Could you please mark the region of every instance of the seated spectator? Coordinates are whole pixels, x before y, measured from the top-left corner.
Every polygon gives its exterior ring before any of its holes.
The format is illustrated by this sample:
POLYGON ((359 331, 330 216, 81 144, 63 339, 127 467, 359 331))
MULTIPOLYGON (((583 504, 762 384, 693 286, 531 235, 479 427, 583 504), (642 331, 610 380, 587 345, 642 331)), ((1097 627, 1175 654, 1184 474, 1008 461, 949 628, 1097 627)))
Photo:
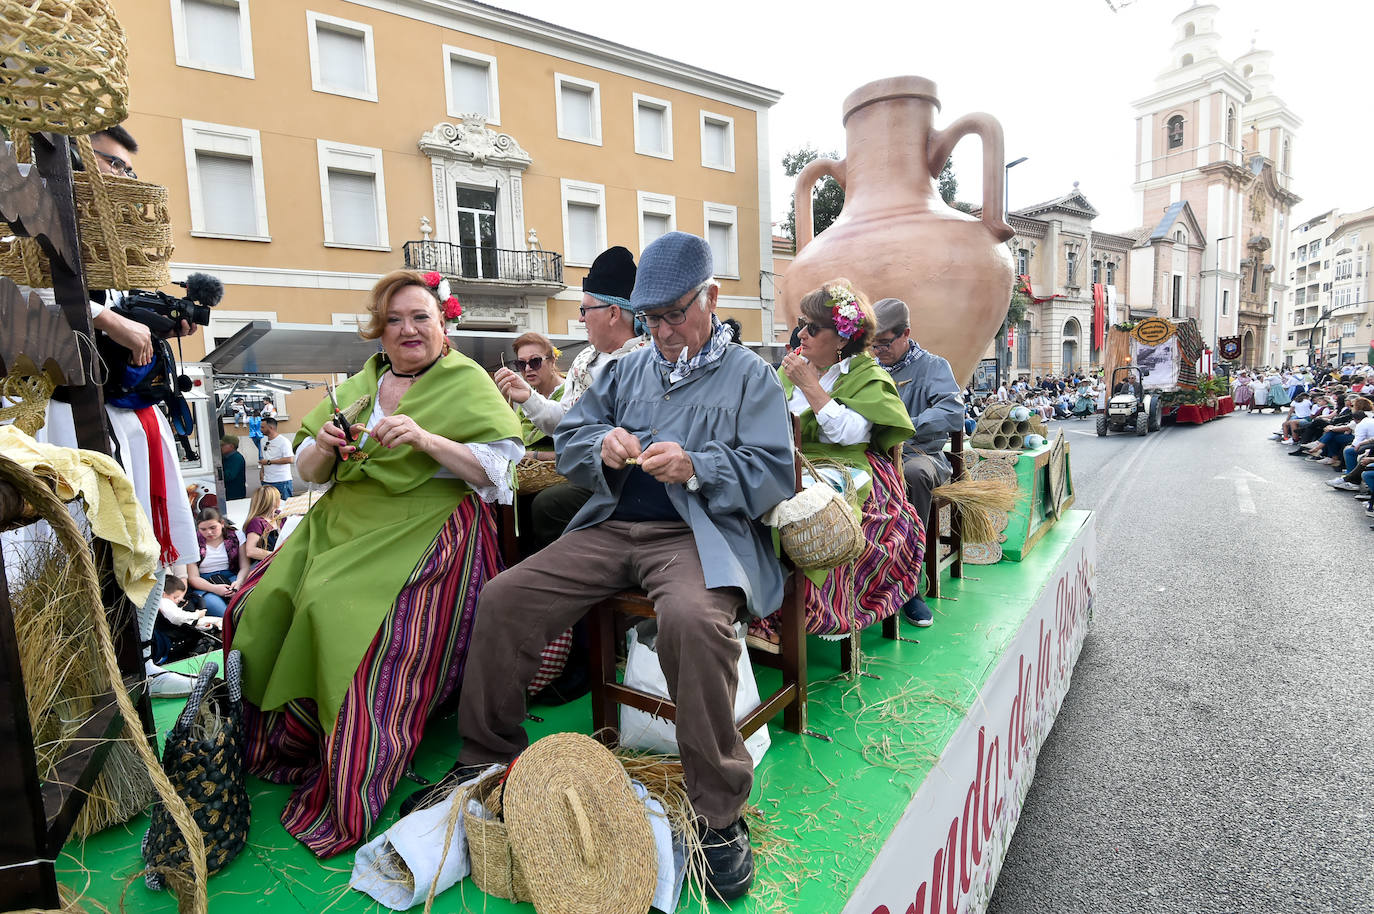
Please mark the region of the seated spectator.
POLYGON ((193 594, 210 616, 219 618, 224 616, 230 599, 234 596, 246 577, 249 569, 248 557, 240 548, 237 535, 216 508, 202 508, 196 516, 199 547, 199 562, 188 563, 188 582, 193 590, 193 594))
POLYGON ((199 644, 203 633, 219 630, 221 620, 207 616, 205 609, 183 608, 188 595, 186 581, 173 575, 166 575, 158 613, 153 632, 153 658, 156 663, 163 664, 179 660, 192 655, 199 644))
POLYGON ((267 559, 276 547, 279 530, 278 526, 281 497, 277 489, 270 486, 261 486, 254 494, 249 507, 249 514, 244 526, 244 541, 243 546, 251 567, 267 559))
POLYGON ((1292 444, 1301 429, 1311 422, 1315 406, 1309 394, 1305 392, 1299 392, 1290 406, 1288 417, 1281 427, 1283 444, 1292 444))
POLYGON ((1344 474, 1336 479, 1327 481, 1328 485, 1341 490, 1355 492, 1360 491, 1365 468, 1374 463, 1374 415, 1367 415, 1354 426, 1351 444, 1343 449, 1342 456, 1344 474))

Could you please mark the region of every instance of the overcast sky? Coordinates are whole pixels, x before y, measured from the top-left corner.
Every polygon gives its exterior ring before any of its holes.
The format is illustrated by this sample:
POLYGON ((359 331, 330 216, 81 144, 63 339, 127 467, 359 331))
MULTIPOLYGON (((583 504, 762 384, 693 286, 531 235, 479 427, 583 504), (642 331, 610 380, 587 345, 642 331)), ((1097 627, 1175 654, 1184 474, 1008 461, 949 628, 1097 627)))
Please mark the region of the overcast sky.
MULTIPOLYGON (((938 127, 974 110, 990 111, 1004 126, 1007 160, 1030 157, 1011 171, 1010 200, 1013 209, 1067 193, 1074 182, 1101 213, 1096 229, 1116 232, 1142 223, 1132 195, 1134 124, 1131 102, 1153 92, 1155 77, 1168 65, 1172 18, 1189 6, 1191 0, 1134 0, 1114 13, 1107 0, 875 0, 767 2, 756 0, 697 0, 691 3, 647 4, 640 0, 598 0, 576 4, 546 0, 489 0, 506 8, 782 91, 785 97, 771 112, 773 218, 784 217, 792 188, 779 163, 784 152, 807 144, 844 153, 840 103, 852 89, 874 78, 913 73, 936 81, 942 103, 938 127)), ((1251 45, 1272 50, 1276 92, 1303 121, 1294 148, 1295 223, 1332 208, 1354 210, 1374 205, 1374 177, 1366 163, 1374 146, 1374 121, 1365 105, 1374 46, 1374 5, 1356 0, 1221 0, 1217 25, 1223 56, 1233 60, 1251 45)), ((962 140, 953 157, 962 199, 980 204, 981 154, 976 136, 962 140)))

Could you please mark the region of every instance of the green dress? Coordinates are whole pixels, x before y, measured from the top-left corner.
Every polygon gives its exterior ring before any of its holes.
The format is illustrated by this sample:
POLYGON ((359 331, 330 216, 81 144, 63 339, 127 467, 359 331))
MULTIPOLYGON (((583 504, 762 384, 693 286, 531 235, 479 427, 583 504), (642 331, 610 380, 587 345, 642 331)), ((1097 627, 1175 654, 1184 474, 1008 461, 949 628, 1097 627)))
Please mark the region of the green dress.
MULTIPOLYGON (((326 733, 332 728, 356 670, 417 563, 461 501, 473 492, 461 479, 434 478, 441 465, 432 457, 407 445, 388 450, 369 437, 360 452, 369 456, 336 464, 334 487, 312 506, 236 611, 231 646, 243 653, 243 694, 260 709, 268 712, 300 698, 314 699, 326 733)), ((484 370, 465 356, 451 351, 415 381, 403 396, 394 414, 410 416, 424 429, 456 442, 481 443, 521 437, 519 422, 484 370)), ((336 400, 347 405, 362 397, 375 397, 386 362, 377 354, 337 389, 336 400)), ((294 443, 297 448, 332 416, 326 400, 305 416, 294 443)))

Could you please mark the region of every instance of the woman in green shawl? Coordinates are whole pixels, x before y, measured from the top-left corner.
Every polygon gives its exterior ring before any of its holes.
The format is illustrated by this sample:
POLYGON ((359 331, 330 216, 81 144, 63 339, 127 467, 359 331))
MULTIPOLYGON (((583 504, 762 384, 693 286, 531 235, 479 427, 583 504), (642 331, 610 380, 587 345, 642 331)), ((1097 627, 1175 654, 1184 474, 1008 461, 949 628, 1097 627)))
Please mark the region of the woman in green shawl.
POLYGON ((267 780, 298 785, 282 813, 283 826, 322 858, 348 849, 364 839, 419 744, 426 718, 460 684, 480 587, 502 569, 494 519, 485 501, 511 502, 512 465, 523 454, 518 421, 483 369, 448 346, 444 319, 460 309, 440 275, 394 270, 373 286, 364 338, 379 340, 383 350, 338 388, 337 401, 355 420, 346 439, 327 400, 307 414, 295 439, 299 475, 312 482, 335 482, 278 550, 251 574, 225 625, 225 647, 242 651, 248 769, 267 780))
POLYGON ((874 314, 866 298, 842 278, 804 295, 800 303, 799 346, 784 357, 779 373, 791 413, 800 419, 802 452, 808 459, 833 461, 846 469, 855 483, 865 547, 859 557, 837 568, 807 572, 806 602, 808 634, 843 635, 892 616, 917 590, 923 552, 924 526, 907 499, 900 468, 891 463, 891 449, 914 435, 914 428, 890 374, 866 351, 874 333, 874 314))

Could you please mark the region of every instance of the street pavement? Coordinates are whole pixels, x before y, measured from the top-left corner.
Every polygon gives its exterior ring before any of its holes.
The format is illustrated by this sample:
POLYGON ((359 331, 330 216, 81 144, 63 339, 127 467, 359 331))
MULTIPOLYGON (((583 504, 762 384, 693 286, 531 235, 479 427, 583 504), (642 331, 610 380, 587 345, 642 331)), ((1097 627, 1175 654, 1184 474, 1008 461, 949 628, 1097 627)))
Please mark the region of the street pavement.
POLYGON ((1267 439, 1280 421, 1272 416, 1235 414, 1201 427, 1169 427, 1142 440, 1126 435, 1097 439, 1087 421, 1053 423, 1068 433, 1077 507, 1097 511, 1098 561, 1094 619, 1060 715, 1039 756, 1038 768, 989 909, 994 914, 1029 912, 1374 912, 1374 709, 1374 614, 1370 614, 1368 552, 1374 536, 1358 503, 1322 483, 1334 474, 1267 439))

